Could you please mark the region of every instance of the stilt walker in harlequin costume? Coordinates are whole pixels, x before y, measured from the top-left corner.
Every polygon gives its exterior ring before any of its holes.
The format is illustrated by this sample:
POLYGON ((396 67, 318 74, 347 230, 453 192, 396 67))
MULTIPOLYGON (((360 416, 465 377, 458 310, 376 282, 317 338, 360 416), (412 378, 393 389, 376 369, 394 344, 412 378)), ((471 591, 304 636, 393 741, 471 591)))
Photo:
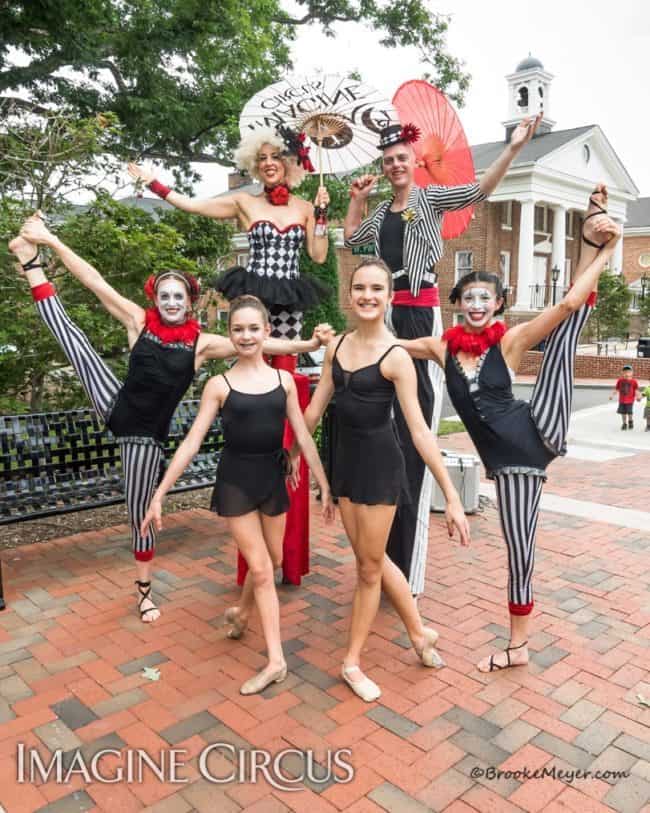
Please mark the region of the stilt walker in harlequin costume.
POLYGON ((620 227, 605 214, 606 190, 600 185, 592 195, 583 238, 584 244, 573 285, 559 304, 550 307, 533 319, 507 330, 505 324, 495 318, 504 308, 503 291, 498 276, 485 272, 472 272, 462 277, 453 290, 449 300, 459 305, 465 322, 444 332, 442 338, 426 338, 399 342, 416 358, 435 361, 445 371, 448 394, 475 445, 490 478, 495 480, 498 508, 508 554, 508 605, 511 630, 509 648, 480 660, 478 670, 486 672, 528 663, 529 620, 533 607, 532 583, 537 519, 546 466, 559 455, 565 454, 573 388, 574 359, 580 333, 594 305, 599 277, 620 238, 620 227), (547 338, 542 364, 530 402, 514 399, 512 391, 513 378, 526 351, 535 346, 547 338))
MULTIPOLYGON (((325 262, 328 248, 326 214, 329 198, 326 188, 320 186, 313 205, 291 193, 302 181, 306 171, 314 170, 301 135, 286 128, 254 130, 242 140, 235 153, 236 165, 264 185, 263 195, 253 195, 240 191, 210 199, 196 200, 171 190, 156 180, 152 172, 133 164, 128 167, 133 177, 147 184, 152 191, 182 210, 218 219, 236 219, 247 233, 249 244, 248 266, 231 268, 216 282, 216 289, 230 300, 240 295, 251 294, 256 296, 269 308, 272 337, 292 339, 300 336, 304 311, 322 300, 328 291, 318 281, 300 274, 299 257, 303 244, 311 259, 318 263, 325 262)), ((283 573, 286 580, 298 585, 308 569, 308 546, 309 518, 307 469, 303 460, 300 486, 291 495, 284 542, 283 573)), ((309 400, 309 386, 306 377, 294 375, 301 406, 305 408, 309 400)), ((274 366, 294 372, 296 365, 295 355, 273 359, 274 366)), ((244 590, 241 606, 248 604, 252 609, 252 591, 244 590)), ((238 581, 242 584, 246 564, 240 556, 238 581)), ((293 440, 287 427, 286 446, 293 440)))
MULTIPOLYGON (((164 454, 163 448, 173 414, 199 367, 208 359, 226 359, 236 354, 232 343, 226 337, 202 332, 198 321, 192 317, 192 306, 199 296, 199 283, 192 275, 174 270, 163 271, 147 280, 144 291, 154 306, 145 309, 122 296, 104 280, 98 271, 76 254, 47 229, 41 217, 37 215, 27 219, 20 233, 8 246, 22 265, 40 316, 52 333, 78 376, 98 416, 116 437, 120 445, 125 486, 125 497, 131 528, 137 577, 138 605, 143 623, 155 621, 160 614, 151 597, 151 569, 155 548, 155 531, 152 527, 144 536, 139 530, 159 478, 164 454), (45 275, 38 248, 40 244, 49 247, 78 281, 95 294, 107 311, 125 326, 131 352, 126 379, 120 382, 94 349, 85 335, 69 317, 54 288, 45 275)), ((288 353, 294 346, 298 352, 318 344, 317 340, 295 343, 289 341, 269 339, 265 345, 266 352, 288 353)))
MULTIPOLYGON (((417 167, 414 145, 420 136, 420 130, 412 124, 390 125, 381 132, 382 172, 392 186, 392 198, 381 203, 369 217, 362 219, 368 197, 377 182, 377 176, 367 175, 354 180, 350 190, 351 199, 344 224, 345 245, 351 247, 366 244, 374 245, 376 254, 386 262, 393 273, 394 289, 390 325, 398 338, 408 339, 443 334, 435 265, 443 253, 441 226, 445 212, 462 209, 484 199, 493 192, 516 155, 532 136, 540 118, 524 120, 513 132, 510 143, 485 173, 480 182, 453 186, 429 185, 420 189, 414 180, 417 167)), ((389 557, 401 568, 415 595, 423 592, 427 553, 432 477, 412 444, 401 409, 396 405, 395 417, 404 454, 412 503, 398 508, 392 527, 387 550, 389 557)), ((435 431, 441 407, 443 375, 427 361, 417 361, 418 399, 427 424, 435 431)))

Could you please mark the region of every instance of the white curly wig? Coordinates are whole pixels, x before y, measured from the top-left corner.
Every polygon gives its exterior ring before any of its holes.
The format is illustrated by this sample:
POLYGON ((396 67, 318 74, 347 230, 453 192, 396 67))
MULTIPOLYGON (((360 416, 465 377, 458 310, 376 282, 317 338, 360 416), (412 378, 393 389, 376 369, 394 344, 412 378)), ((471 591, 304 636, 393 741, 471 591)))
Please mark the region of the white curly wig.
POLYGON ((282 162, 285 166, 286 174, 285 181, 290 188, 297 188, 302 182, 306 173, 305 169, 298 163, 295 155, 286 152, 286 145, 282 138, 273 128, 260 128, 243 137, 234 153, 235 162, 238 168, 245 171, 255 180, 261 181, 258 169, 258 154, 264 144, 268 144, 279 149, 282 154, 282 162))

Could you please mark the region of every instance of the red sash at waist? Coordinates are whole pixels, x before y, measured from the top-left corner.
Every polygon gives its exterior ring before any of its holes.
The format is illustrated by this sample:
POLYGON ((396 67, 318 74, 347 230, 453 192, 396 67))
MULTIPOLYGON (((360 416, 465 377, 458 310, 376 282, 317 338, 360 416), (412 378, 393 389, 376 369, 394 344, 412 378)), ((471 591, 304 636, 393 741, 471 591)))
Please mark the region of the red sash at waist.
POLYGON ((392 302, 394 306, 421 307, 440 307, 439 291, 438 286, 421 288, 419 295, 415 296, 408 290, 403 290, 395 291, 393 295, 392 302))

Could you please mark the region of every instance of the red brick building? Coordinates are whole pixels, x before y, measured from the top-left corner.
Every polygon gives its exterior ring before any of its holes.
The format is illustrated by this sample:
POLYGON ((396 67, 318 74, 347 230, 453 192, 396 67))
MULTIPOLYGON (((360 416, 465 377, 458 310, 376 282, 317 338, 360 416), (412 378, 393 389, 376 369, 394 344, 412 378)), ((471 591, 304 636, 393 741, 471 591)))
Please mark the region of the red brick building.
MULTIPOLYGON (((646 197, 631 203, 628 208, 627 219, 625 225, 625 235, 623 253, 623 273, 633 294, 631 308, 632 314, 638 314, 639 301, 646 296, 650 297, 650 198, 646 197)), ((631 327, 631 335, 637 334, 648 335, 648 325, 640 321, 640 316, 633 316, 631 327)))

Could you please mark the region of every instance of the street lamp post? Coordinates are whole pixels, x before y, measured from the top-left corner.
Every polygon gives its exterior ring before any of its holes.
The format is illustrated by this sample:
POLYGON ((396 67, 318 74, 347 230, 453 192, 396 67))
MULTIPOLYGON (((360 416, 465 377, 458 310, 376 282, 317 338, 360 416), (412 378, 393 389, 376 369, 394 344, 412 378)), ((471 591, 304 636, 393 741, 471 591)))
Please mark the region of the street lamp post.
POLYGON ((650 279, 645 272, 640 280, 641 286, 641 299, 644 300, 645 298, 647 287, 650 279))
POLYGON ((559 279, 560 273, 560 268, 556 265, 551 269, 552 287, 552 305, 554 306, 556 303, 556 295, 557 283, 559 279))

